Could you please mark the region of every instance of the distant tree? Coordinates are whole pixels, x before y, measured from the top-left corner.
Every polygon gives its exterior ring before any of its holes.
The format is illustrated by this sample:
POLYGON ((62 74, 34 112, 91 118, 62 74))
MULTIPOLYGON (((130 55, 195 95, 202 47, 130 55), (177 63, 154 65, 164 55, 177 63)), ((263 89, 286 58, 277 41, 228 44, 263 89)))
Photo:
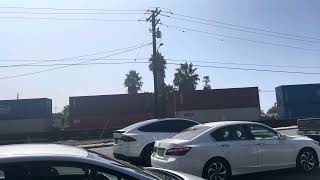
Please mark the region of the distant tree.
POLYGON ((128 88, 128 94, 137 94, 141 89, 143 84, 142 79, 142 77, 134 70, 130 70, 128 74, 126 74, 126 78, 124 82, 124 86, 128 88))
POLYGON ((69 118, 70 114, 70 110, 69 105, 65 105, 63 108, 62 113, 63 122, 63 126, 68 125, 70 125, 70 121, 69 118))
POLYGON ((210 83, 210 79, 209 76, 204 76, 203 79, 204 85, 203 90, 210 90, 211 89, 211 85, 208 83, 210 83))
POLYGON ((276 101, 273 106, 269 109, 268 108, 267 114, 277 114, 278 112, 277 105, 276 101))
POLYGON ((195 90, 199 80, 199 76, 196 72, 197 68, 194 68, 192 63, 189 64, 187 63, 183 64, 180 64, 180 67, 176 69, 176 73, 174 74, 174 78, 173 83, 175 87, 178 87, 178 90, 181 91, 190 91, 195 90))
POLYGON ((261 109, 261 114, 265 114, 264 110, 261 109))

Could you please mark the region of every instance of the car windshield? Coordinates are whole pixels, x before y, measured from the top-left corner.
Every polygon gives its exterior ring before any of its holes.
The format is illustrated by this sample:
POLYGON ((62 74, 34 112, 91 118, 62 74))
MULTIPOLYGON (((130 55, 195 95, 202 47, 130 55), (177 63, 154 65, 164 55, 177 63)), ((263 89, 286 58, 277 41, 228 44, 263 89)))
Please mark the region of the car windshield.
POLYGON ((211 127, 207 126, 197 125, 199 126, 194 126, 185 130, 178 134, 170 138, 177 139, 186 140, 190 140, 194 138, 211 127))
POLYGON ((152 171, 147 170, 141 167, 135 166, 131 164, 118 161, 114 159, 108 157, 104 155, 93 151, 88 151, 90 152, 88 157, 99 161, 106 162, 108 163, 130 171, 136 172, 137 173, 157 180, 161 180, 162 179, 160 175, 157 173, 152 173, 152 171))

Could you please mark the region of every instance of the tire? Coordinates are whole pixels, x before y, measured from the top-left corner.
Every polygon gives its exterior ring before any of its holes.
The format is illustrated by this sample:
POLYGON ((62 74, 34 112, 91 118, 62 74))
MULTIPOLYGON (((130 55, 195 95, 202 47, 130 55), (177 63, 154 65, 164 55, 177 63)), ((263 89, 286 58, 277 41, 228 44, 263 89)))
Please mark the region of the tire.
POLYGON ((147 145, 146 145, 142 151, 141 155, 140 156, 141 162, 143 166, 145 166, 150 167, 151 165, 151 156, 153 152, 154 144, 149 144, 147 145))
POLYGON ((203 178, 207 179, 208 180, 230 180, 231 178, 231 169, 228 163, 223 159, 218 158, 212 160, 207 163, 203 171, 203 178))
POLYGON ((319 164, 317 155, 316 154, 312 149, 302 149, 298 155, 297 160, 297 168, 303 172, 310 172, 315 169, 318 165, 319 164))

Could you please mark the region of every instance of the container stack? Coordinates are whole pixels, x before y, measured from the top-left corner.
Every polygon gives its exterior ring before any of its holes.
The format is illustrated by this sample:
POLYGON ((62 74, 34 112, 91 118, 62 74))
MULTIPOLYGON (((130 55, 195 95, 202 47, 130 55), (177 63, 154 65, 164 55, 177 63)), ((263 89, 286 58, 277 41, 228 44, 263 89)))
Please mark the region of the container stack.
POLYGON ((290 85, 280 86, 276 88, 276 94, 278 111, 280 118, 288 119, 311 118, 316 118, 320 117, 320 84, 304 84, 300 85, 290 85))

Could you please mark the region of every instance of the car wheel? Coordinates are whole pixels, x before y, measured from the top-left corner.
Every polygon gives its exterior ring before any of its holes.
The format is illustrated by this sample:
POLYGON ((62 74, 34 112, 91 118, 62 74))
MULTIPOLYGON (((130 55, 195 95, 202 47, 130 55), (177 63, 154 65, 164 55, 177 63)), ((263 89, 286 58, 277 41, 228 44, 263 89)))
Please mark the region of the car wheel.
POLYGON ((204 170, 204 175, 203 173, 204 178, 208 179, 209 180, 230 180, 231 176, 231 171, 229 166, 225 160, 221 159, 216 159, 211 161, 206 165, 206 166, 204 170))
POLYGON ((317 166, 318 162, 317 157, 314 151, 313 151, 309 149, 305 149, 300 152, 297 159, 297 166, 301 171, 305 172, 309 172, 311 171, 317 166))
POLYGON ((153 152, 154 144, 150 144, 146 146, 143 150, 141 154, 140 159, 141 159, 144 166, 151 166, 151 156, 153 152))

